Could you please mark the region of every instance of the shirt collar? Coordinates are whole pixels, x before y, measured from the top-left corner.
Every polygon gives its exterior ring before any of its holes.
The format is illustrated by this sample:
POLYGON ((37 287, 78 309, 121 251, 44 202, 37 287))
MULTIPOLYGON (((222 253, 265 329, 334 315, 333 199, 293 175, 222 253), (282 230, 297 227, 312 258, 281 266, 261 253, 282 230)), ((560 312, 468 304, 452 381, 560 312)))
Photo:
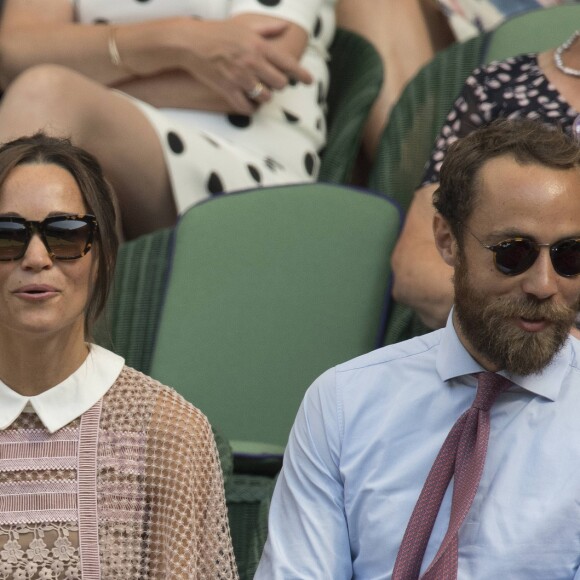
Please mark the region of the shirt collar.
MULTIPOLYGON (((516 375, 501 371, 497 374, 507 377, 515 384, 524 389, 553 401, 557 400, 565 377, 568 373, 574 358, 573 349, 570 336, 562 348, 555 356, 548 366, 539 373, 525 376, 516 375)), ((485 371, 483 367, 471 356, 462 343, 455 330, 452 318, 453 309, 448 318, 446 326, 442 334, 436 365, 438 373, 443 381, 470 374, 485 371)))
POLYGON ((59 384, 38 395, 32 396, 24 396, 14 391, 0 380, 0 430, 5 429, 11 425, 26 408, 31 408, 38 416, 48 431, 53 433, 80 416, 97 402, 111 387, 119 375, 124 365, 123 358, 97 345, 91 344, 89 354, 81 366, 71 375, 59 384))

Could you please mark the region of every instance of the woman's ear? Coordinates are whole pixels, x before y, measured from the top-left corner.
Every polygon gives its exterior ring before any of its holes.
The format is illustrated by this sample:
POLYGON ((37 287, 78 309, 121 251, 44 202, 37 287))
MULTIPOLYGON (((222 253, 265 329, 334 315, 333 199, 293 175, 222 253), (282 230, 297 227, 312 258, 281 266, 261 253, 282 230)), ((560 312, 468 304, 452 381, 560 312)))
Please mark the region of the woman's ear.
POLYGON ((436 212, 433 219, 433 230, 436 247, 445 263, 452 267, 455 267, 457 258, 458 250, 456 239, 446 219, 438 212, 436 212))

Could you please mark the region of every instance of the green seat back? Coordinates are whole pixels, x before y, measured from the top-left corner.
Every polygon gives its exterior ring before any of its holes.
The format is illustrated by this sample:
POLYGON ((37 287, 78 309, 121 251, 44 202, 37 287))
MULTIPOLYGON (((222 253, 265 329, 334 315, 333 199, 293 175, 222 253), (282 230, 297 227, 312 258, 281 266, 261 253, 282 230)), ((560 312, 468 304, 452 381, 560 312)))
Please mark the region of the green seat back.
POLYGON ((328 133, 326 146, 322 154, 319 181, 346 183, 350 177, 358 152, 362 136, 362 132, 370 110, 380 91, 383 79, 383 71, 382 60, 373 45, 357 34, 343 29, 337 29, 330 51, 330 82, 327 100, 328 108, 327 117, 328 133))
POLYGON ((172 229, 163 229, 122 244, 119 250, 114 282, 105 314, 98 322, 95 333, 96 342, 124 357, 127 365, 149 375, 153 348, 164 291, 165 280, 167 275, 168 259, 172 229))
POLYGON ((517 54, 532 52, 541 52, 559 45, 580 26, 580 4, 576 3, 543 9, 534 10, 514 17, 501 24, 492 34, 485 55, 485 62, 504 59, 517 54))
POLYGON ((464 43, 455 44, 437 54, 432 61, 422 68, 406 87, 392 111, 388 122, 381 138, 369 180, 369 184, 372 189, 383 192, 397 200, 406 211, 410 204, 413 193, 420 183, 424 166, 430 155, 436 136, 470 72, 480 64, 484 48, 488 35, 480 35, 464 43))
MULTIPOLYGON (((99 320, 95 330, 94 341, 124 357, 127 365, 149 375, 154 343, 164 294, 173 230, 169 228, 157 231, 121 245, 118 256, 113 287, 107 303, 105 315, 99 320)), ((214 426, 213 430, 225 481, 228 480, 233 471, 233 462, 229 443, 214 426)))
MULTIPOLYGON (((463 84, 472 70, 481 63, 482 54, 488 35, 482 35, 463 43, 454 45, 440 53, 416 75, 407 86, 393 109, 388 123, 383 133, 369 180, 370 187, 395 199, 406 212, 411 202, 413 193, 420 183, 424 166, 429 157, 435 138, 463 84)), ((410 308, 394 302, 391 309, 384 340, 386 345, 426 332, 426 328, 410 308)))
POLYGON ((154 353, 151 375, 174 387, 206 413, 211 422, 222 429, 235 450, 247 451, 249 442, 253 453, 281 453, 306 387, 326 368, 376 347, 389 286, 389 256, 399 230, 400 211, 386 198, 339 185, 309 184, 254 190, 220 197, 190 208, 177 226, 172 267, 154 353))
POLYGON ((239 572, 240 580, 252 580, 259 562, 267 536, 268 516, 272 495, 276 482, 275 478, 238 474, 234 474, 226 488, 226 495, 228 499, 228 513, 233 545, 239 572))

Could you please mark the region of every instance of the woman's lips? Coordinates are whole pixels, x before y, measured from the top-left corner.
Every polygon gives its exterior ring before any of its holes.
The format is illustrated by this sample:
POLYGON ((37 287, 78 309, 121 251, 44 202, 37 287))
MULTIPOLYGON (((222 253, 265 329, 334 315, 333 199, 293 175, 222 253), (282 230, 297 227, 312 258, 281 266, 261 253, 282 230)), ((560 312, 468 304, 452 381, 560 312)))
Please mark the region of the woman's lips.
POLYGON ((25 300, 34 301, 41 301, 55 296, 59 294, 59 291, 55 288, 49 285, 40 284, 24 285, 12 292, 14 295, 25 300))

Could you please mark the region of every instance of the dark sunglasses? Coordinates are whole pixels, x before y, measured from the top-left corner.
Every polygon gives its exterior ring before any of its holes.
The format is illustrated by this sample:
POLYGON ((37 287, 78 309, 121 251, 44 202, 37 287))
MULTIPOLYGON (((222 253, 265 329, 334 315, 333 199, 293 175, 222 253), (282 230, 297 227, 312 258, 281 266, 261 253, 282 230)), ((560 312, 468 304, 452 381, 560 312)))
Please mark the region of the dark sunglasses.
POLYGON ((96 217, 89 215, 59 215, 47 217, 42 221, 33 221, 18 217, 0 217, 0 261, 8 261, 17 260, 23 257, 34 234, 38 233, 52 259, 65 260, 72 260, 80 258, 90 251, 97 225, 96 217))
POLYGON ((539 243, 527 238, 511 238, 494 245, 484 244, 472 231, 468 230, 475 239, 485 248, 494 253, 494 262, 497 269, 502 273, 509 276, 513 276, 523 273, 533 265, 537 258, 542 247, 549 248, 550 256, 553 267, 557 274, 564 277, 571 277, 580 274, 580 239, 564 239, 553 244, 539 243))

